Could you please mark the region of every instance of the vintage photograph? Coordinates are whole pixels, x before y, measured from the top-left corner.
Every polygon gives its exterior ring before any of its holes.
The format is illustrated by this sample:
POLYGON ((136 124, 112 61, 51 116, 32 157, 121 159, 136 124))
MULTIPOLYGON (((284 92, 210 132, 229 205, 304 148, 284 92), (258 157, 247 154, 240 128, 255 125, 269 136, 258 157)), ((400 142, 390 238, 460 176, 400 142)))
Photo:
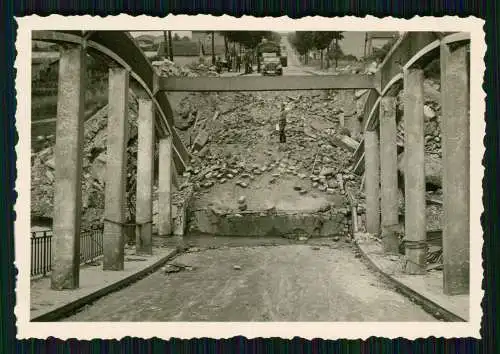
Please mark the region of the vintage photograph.
MULTIPOLYGON (((15 236, 25 238, 26 268, 19 271, 29 278, 29 323, 74 322, 314 322, 395 322, 461 326, 471 321, 471 292, 471 276, 482 279, 480 253, 474 276, 471 271, 471 224, 478 226, 482 196, 471 193, 471 168, 482 174, 481 162, 471 159, 472 144, 481 144, 483 132, 470 126, 484 120, 480 114, 471 119, 471 89, 471 74, 472 32, 403 31, 395 25, 393 31, 326 30, 300 30, 262 27, 206 30, 149 30, 139 26, 125 30, 32 29, 29 33, 28 107, 29 179, 29 234, 15 236)), ((480 228, 473 236, 482 242, 480 228)))

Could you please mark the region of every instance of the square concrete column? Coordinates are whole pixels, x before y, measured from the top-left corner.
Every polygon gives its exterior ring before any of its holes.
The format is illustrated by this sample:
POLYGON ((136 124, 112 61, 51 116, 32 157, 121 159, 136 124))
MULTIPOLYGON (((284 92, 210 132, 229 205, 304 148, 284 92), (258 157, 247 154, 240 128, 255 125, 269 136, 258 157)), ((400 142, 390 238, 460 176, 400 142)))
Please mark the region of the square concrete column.
POLYGON ((366 215, 367 232, 374 234, 378 236, 380 232, 380 170, 379 165, 380 161, 379 152, 379 140, 377 130, 371 131, 366 130, 365 133, 365 175, 366 215))
POLYGON ((405 195, 405 236, 406 272, 410 274, 423 274, 426 270, 426 255, 427 251, 426 236, 426 212, 425 189, 424 138, 424 110, 423 71, 419 69, 407 69, 404 74, 404 104, 405 126, 405 159, 404 163, 405 169, 404 175, 405 195))
POLYGON ((59 63, 56 140, 55 151, 55 181, 53 229, 54 235, 52 242, 52 259, 51 288, 57 290, 79 288, 80 240, 81 208, 81 189, 83 137, 85 81, 85 50, 80 46, 71 46, 61 47, 59 63))
POLYGON ((381 235, 384 252, 391 254, 399 254, 399 237, 397 231, 399 226, 398 207, 398 187, 397 164, 397 144, 396 139, 397 135, 396 118, 396 99, 393 97, 384 97, 381 99, 379 116, 380 126, 380 147, 381 199, 381 210, 382 230, 381 235))
POLYGON ((444 43, 441 48, 441 85, 442 105, 443 193, 444 221, 443 237, 444 293, 450 295, 469 293, 469 264, 470 260, 469 243, 470 231, 469 220, 469 175, 470 171, 469 152, 470 141, 469 132, 469 85, 468 52, 466 47, 462 46, 452 51, 444 43))
POLYGON ((126 197, 127 155, 128 127, 128 106, 129 74, 127 70, 122 68, 110 68, 109 75, 108 116, 107 141, 107 155, 105 197, 103 248, 104 253, 103 270, 124 270, 124 230, 126 197))
POLYGON ((158 196, 159 200, 158 211, 158 232, 159 236, 164 236, 172 234, 172 223, 171 200, 172 176, 172 136, 168 136, 160 140, 159 145, 159 191, 158 196))
POLYGON ((154 169, 154 111, 153 102, 149 99, 139 98, 138 129, 137 175, 136 216, 136 252, 139 254, 152 254, 152 196, 154 169))

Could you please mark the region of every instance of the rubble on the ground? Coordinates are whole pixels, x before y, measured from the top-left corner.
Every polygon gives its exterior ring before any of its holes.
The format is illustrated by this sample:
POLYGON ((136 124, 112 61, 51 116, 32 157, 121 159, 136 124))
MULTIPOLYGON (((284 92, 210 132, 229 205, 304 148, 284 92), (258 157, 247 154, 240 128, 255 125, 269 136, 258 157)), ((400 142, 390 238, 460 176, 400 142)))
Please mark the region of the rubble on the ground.
MULTIPOLYGON (((173 107, 175 126, 183 142, 192 154, 189 166, 179 180, 179 189, 172 194, 172 203, 178 212, 195 193, 204 193, 217 184, 233 184, 242 191, 251 187, 257 177, 266 174, 272 175, 271 183, 279 183, 281 176, 290 175, 307 182, 307 187, 301 186, 297 194, 306 194, 312 191, 327 194, 345 194, 342 184, 346 181, 352 183, 354 195, 362 209, 364 195, 360 190, 361 178, 350 173, 352 153, 361 139, 359 119, 368 95, 368 90, 350 90, 336 91, 319 91, 276 93, 271 92, 251 93, 190 93, 185 95, 178 106, 173 107), (286 144, 280 145, 276 128, 281 102, 287 106, 286 144)), ((83 222, 89 224, 103 219, 106 148, 107 107, 105 107, 85 123, 83 176, 82 180, 83 222)), ((40 216, 52 216, 54 171, 53 146, 48 147, 32 155, 32 214, 40 216)), ((439 88, 435 83, 425 82, 425 112, 426 150, 438 166, 441 156, 440 126, 439 88)), ((128 149, 128 181, 129 207, 133 208, 135 204, 135 176, 137 144, 137 101, 133 96, 129 103, 130 139, 128 149)), ((218 75, 212 67, 202 64, 181 67, 167 60, 152 63, 161 75, 190 77, 218 75)), ((399 139, 398 144, 402 145, 404 118, 398 124, 399 139)), ((341 72, 355 71, 359 72, 359 68, 350 67, 337 70, 341 72)), ((437 182, 441 171, 436 171, 432 177, 437 182)), ((241 211, 246 210, 246 203, 241 203, 241 211)), ((402 105, 402 96, 398 95, 398 104, 402 105)), ((159 213, 155 203, 154 214, 159 213)))
POLYGON ((164 58, 163 60, 153 61, 152 64, 157 71, 160 76, 188 77, 211 76, 216 77, 220 75, 216 72, 215 66, 208 66, 202 63, 189 65, 190 66, 180 66, 173 62, 168 59, 164 58))

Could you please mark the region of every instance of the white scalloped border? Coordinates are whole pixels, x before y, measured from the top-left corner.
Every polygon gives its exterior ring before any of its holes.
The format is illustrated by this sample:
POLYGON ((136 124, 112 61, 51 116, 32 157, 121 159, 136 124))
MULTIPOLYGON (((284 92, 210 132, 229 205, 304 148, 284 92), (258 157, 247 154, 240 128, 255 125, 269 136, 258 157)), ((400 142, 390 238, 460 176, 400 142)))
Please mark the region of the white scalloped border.
POLYGON ((403 337, 409 339, 432 337, 471 337, 480 338, 481 304, 484 293, 481 287, 483 277, 482 260, 483 234, 479 218, 483 211, 482 190, 485 125, 485 93, 482 88, 485 67, 484 58, 486 51, 485 35, 483 28, 485 21, 474 17, 462 18, 457 16, 433 17, 416 16, 412 19, 380 18, 369 16, 362 18, 352 16, 329 18, 316 16, 293 19, 286 17, 269 17, 259 18, 248 16, 237 18, 226 15, 216 17, 209 15, 171 15, 161 18, 142 15, 136 16, 122 15, 105 17, 51 15, 46 17, 35 15, 16 18, 18 26, 16 45, 17 54, 15 64, 17 71, 16 81, 17 99, 16 126, 19 136, 19 142, 16 147, 17 161, 17 174, 16 189, 18 197, 15 209, 17 216, 15 224, 15 266, 21 269, 29 268, 29 237, 30 213, 30 174, 31 40, 31 30, 156 30, 234 30, 252 28, 280 31, 312 30, 373 31, 471 31, 471 105, 470 156, 471 236, 470 321, 466 323, 424 322, 282 322, 278 323, 266 322, 126 322, 114 323, 110 322, 58 323, 43 323, 29 322, 30 310, 30 281, 28 272, 19 272, 16 285, 16 298, 17 338, 46 338, 51 336, 63 339, 73 338, 84 339, 100 338, 109 339, 119 339, 127 336, 147 338, 226 338, 242 335, 248 338, 265 337, 291 338, 298 336, 307 339, 319 338, 330 339, 365 339, 371 336, 390 338, 403 337))

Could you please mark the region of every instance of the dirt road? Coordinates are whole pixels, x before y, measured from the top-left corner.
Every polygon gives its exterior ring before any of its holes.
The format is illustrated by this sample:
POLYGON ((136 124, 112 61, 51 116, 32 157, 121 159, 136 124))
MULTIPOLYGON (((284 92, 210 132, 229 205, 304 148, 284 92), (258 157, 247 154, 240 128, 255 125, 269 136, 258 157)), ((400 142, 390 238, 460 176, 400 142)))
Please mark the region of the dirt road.
POLYGON ((171 262, 192 266, 193 269, 169 274, 159 271, 116 293, 107 296, 64 321, 434 321, 435 319, 409 300, 391 289, 358 258, 349 244, 332 242, 323 246, 298 245, 243 247, 211 249, 182 255, 171 262))

